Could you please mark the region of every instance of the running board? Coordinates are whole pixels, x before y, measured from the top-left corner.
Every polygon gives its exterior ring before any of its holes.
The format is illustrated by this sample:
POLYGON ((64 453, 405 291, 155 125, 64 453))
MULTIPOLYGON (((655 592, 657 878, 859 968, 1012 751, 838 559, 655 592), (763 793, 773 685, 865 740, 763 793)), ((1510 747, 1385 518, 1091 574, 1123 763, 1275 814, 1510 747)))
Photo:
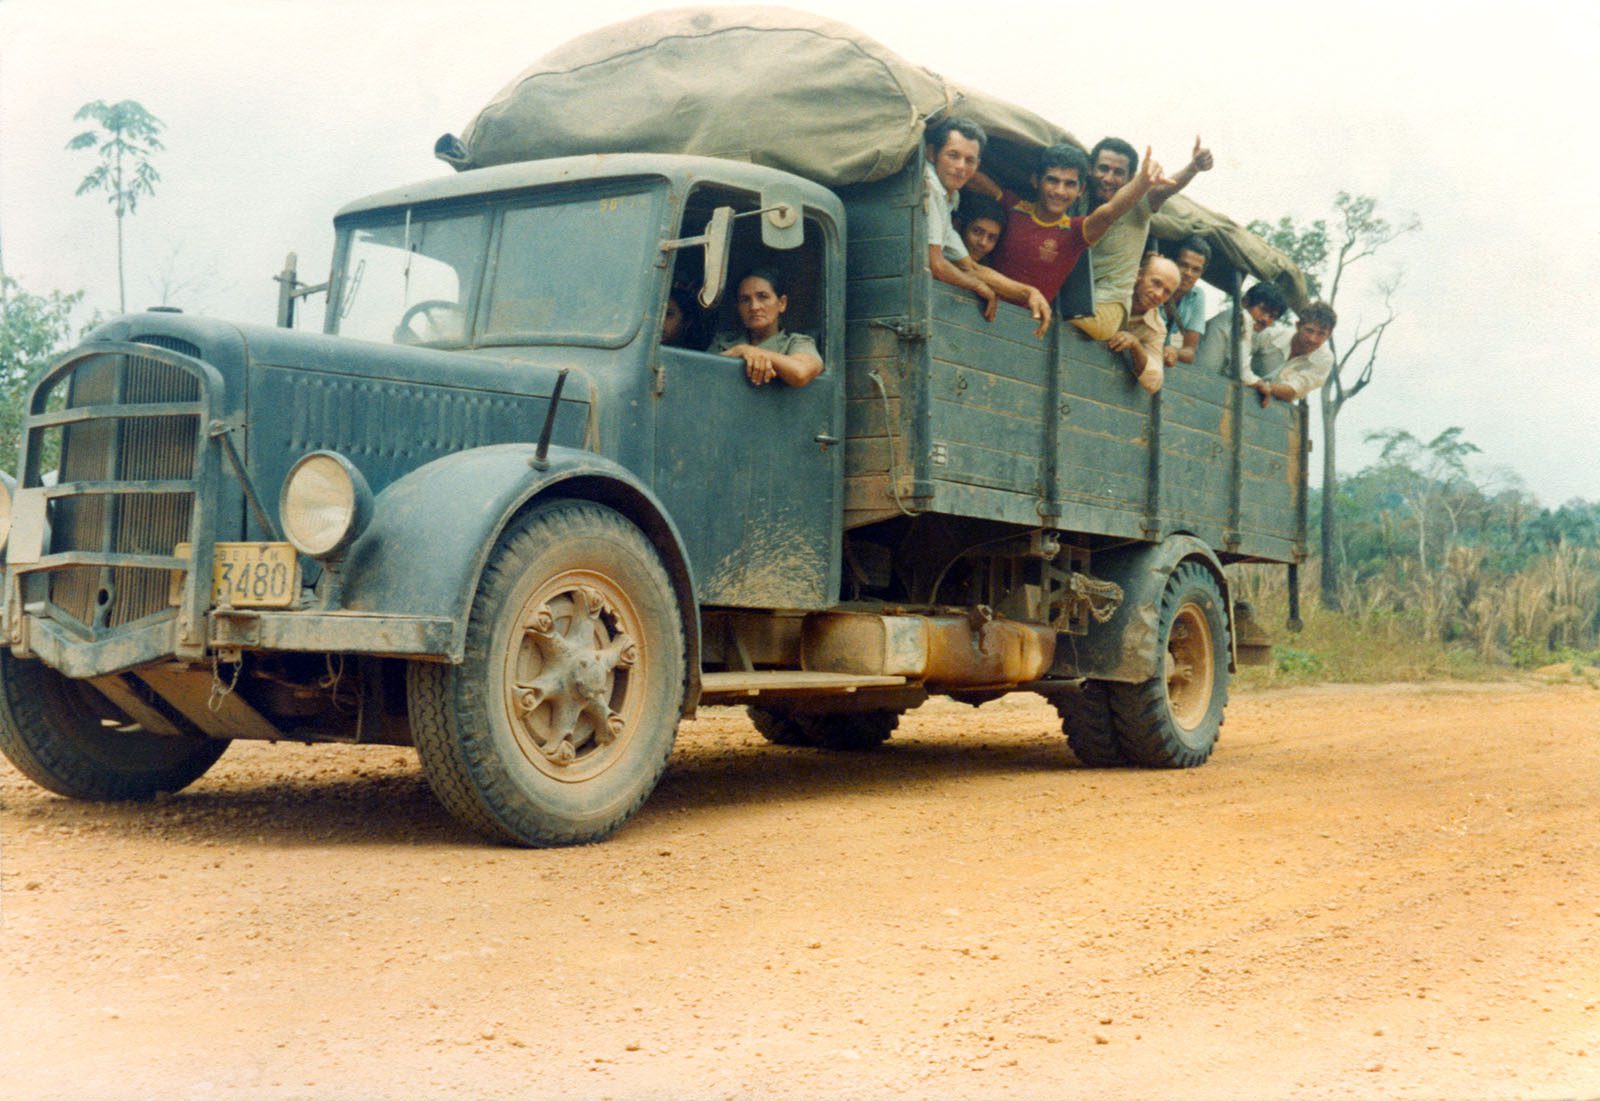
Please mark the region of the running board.
POLYGON ((865 675, 842 673, 773 670, 767 671, 704 673, 701 679, 701 702, 706 704, 741 701, 768 693, 831 693, 850 694, 862 688, 890 688, 906 685, 907 677, 897 675, 865 675))

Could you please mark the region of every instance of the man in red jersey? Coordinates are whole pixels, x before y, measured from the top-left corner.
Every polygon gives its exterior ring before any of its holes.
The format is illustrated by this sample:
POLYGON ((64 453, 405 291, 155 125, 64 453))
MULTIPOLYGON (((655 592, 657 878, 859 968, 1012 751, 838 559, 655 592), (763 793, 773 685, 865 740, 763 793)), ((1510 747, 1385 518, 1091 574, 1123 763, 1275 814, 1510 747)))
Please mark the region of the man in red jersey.
POLYGON ((974 262, 951 218, 960 201, 961 190, 976 171, 988 138, 980 126, 967 118, 952 118, 930 126, 927 132, 924 203, 927 223, 929 269, 934 278, 977 294, 985 319, 993 322, 998 297, 1026 307, 1039 324, 1034 335, 1043 336, 1051 319, 1051 309, 1045 298, 1033 289, 974 262))
POLYGON ((973 176, 972 190, 1000 199, 1009 217, 998 248, 989 258, 992 268, 1021 284, 1036 287, 1045 298, 1052 301, 1084 252, 1155 186, 1166 183, 1157 164, 1146 154, 1143 170, 1087 216, 1072 216, 1068 213, 1087 183, 1089 165, 1082 149, 1063 143, 1044 148, 1040 153, 1037 172, 1030 179, 1036 195, 1030 201, 1000 187, 980 172, 973 176))

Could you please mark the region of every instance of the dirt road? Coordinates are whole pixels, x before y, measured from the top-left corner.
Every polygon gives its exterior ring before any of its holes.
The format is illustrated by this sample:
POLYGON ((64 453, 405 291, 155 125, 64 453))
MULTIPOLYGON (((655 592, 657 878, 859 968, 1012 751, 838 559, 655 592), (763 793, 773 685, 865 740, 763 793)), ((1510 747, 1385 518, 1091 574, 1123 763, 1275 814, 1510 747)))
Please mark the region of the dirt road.
POLYGON ((767 746, 738 711, 713 711, 684 728, 671 770, 643 812, 608 844, 567 851, 520 851, 484 845, 443 815, 407 750, 235 745, 212 773, 182 796, 135 808, 69 804, 0 771, 1 1093, 18 1098, 815 1097, 1556 1097, 1600 1095, 1600 692, 1585 686, 1333 687, 1236 696, 1216 758, 1187 772, 1084 771, 1073 764, 1046 705, 1025 695, 973 709, 934 703, 910 715, 883 752, 850 758, 767 746))

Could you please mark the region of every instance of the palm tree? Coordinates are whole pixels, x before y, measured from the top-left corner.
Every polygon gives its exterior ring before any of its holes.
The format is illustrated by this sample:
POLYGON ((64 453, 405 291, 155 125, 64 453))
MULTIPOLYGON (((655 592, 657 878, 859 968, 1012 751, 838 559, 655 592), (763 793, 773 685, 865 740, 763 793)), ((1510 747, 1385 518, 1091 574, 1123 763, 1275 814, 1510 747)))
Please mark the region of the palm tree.
POLYGON ((117 250, 120 312, 126 312, 124 265, 123 217, 134 212, 140 195, 152 195, 160 175, 150 162, 150 155, 165 148, 157 136, 165 125, 136 101, 125 100, 113 105, 98 100, 84 105, 75 115, 76 120, 93 120, 98 127, 79 134, 66 144, 68 150, 95 149, 101 162, 82 181, 76 191, 77 196, 95 190, 104 190, 114 208, 117 220, 117 250))

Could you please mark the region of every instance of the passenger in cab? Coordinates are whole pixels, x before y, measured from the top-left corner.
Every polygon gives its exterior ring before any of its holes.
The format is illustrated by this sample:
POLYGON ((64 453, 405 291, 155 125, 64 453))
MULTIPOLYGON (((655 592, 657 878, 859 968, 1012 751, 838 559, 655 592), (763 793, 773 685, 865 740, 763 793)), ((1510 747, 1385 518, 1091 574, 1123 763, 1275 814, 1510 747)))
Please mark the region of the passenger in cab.
POLYGON ((663 347, 698 347, 702 342, 700 319, 702 314, 694 291, 686 287, 674 286, 670 289, 663 317, 660 341, 663 347))
MULTIPOLYGON (((1128 213, 1117 220, 1093 246, 1095 316, 1073 321, 1080 329, 1095 340, 1107 340, 1122 328, 1130 315, 1131 297, 1146 248, 1151 217, 1168 199, 1188 185, 1198 173, 1211 169, 1214 158, 1197 137, 1191 159, 1177 175, 1170 179, 1160 176, 1128 213)), ((1123 139, 1108 137, 1096 144, 1090 154, 1094 202, 1106 203, 1137 174, 1139 162, 1135 149, 1123 139)))
POLYGON ((1175 259, 1181 278, 1177 290, 1163 307, 1163 316, 1168 328, 1168 339, 1164 354, 1164 364, 1168 369, 1179 363, 1192 364, 1205 326, 1204 298, 1197 285, 1211 259, 1210 245, 1202 238, 1191 235, 1178 246, 1175 259))
POLYGON ((803 333, 789 333, 782 329, 781 320, 788 307, 787 285, 772 269, 755 268, 741 278, 737 286, 736 306, 744 333, 719 333, 709 347, 710 352, 742 360, 750 384, 760 386, 776 378, 795 388, 805 385, 823 371, 823 362, 814 341, 803 333))
POLYGON ((1262 333, 1258 353, 1263 372, 1259 377, 1248 363, 1241 369, 1241 382, 1257 391, 1262 406, 1266 407, 1273 400, 1292 402, 1302 399, 1324 384, 1333 367, 1333 352, 1326 345, 1336 325, 1337 317, 1331 306, 1321 301, 1314 301, 1298 313, 1298 321, 1294 329, 1262 333))
POLYGON ((1115 222, 1133 208, 1160 178, 1160 168, 1146 161, 1155 174, 1141 173, 1085 217, 1069 214, 1088 182, 1088 159, 1078 147, 1063 143, 1040 150, 1036 173, 1029 179, 1035 195, 1030 199, 1003 188, 980 172, 974 176, 973 190, 999 200, 1008 213, 1005 231, 992 257, 992 267, 1002 275, 1036 289, 1051 302, 1084 253, 1107 233, 1115 222))
POLYGON ((1126 354, 1138 384, 1149 393, 1158 392, 1164 380, 1163 348, 1166 341, 1166 326, 1161 314, 1161 307, 1175 291, 1181 279, 1176 263, 1151 251, 1137 273, 1131 299, 1132 313, 1124 325, 1105 342, 1110 351, 1126 354))

